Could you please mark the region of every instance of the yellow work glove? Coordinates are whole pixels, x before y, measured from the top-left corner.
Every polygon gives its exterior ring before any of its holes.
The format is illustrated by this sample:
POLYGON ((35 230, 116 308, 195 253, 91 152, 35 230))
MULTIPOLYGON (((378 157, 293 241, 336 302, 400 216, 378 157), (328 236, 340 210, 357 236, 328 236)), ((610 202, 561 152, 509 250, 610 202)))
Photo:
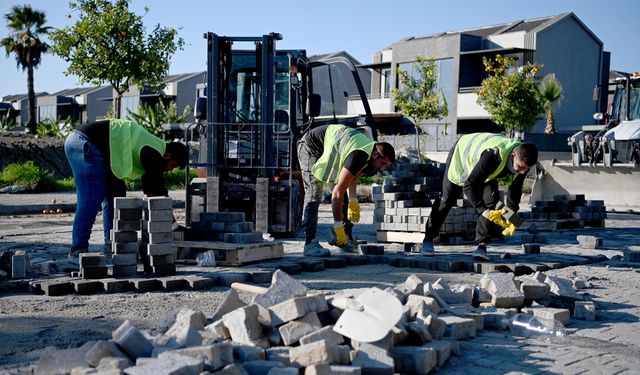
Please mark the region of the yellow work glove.
POLYGON ((510 227, 509 226, 509 224, 504 219, 502 216, 506 213, 506 209, 492 210, 486 209, 481 215, 490 221, 504 228, 510 227))
POLYGON ((335 246, 341 247, 347 244, 347 237, 344 228, 343 224, 340 222, 335 222, 334 225, 333 230, 335 237, 335 246))
POLYGON ((353 200, 349 202, 348 207, 348 220, 354 223, 358 223, 360 219, 360 206, 358 202, 359 201, 353 200))
POLYGON ((506 219, 506 223, 508 223, 508 227, 503 230, 502 233, 503 235, 508 236, 513 236, 515 233, 517 228, 516 227, 514 224, 507 220, 506 219))

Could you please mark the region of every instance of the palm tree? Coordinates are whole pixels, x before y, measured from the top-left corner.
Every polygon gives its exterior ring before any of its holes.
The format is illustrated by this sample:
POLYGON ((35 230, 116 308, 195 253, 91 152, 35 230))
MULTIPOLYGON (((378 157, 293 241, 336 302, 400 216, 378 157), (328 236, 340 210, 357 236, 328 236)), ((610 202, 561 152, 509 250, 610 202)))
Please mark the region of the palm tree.
POLYGON ((30 5, 17 6, 17 5, 12 7, 11 12, 5 15, 9 32, 9 36, 0 40, 0 46, 4 46, 7 56, 14 52, 17 64, 17 67, 27 71, 28 95, 28 120, 27 127, 32 134, 35 133, 37 123, 36 120, 36 103, 34 85, 34 69, 40 65, 42 55, 47 52, 49 45, 40 39, 40 37, 47 34, 51 28, 45 25, 46 21, 46 15, 42 12, 32 9, 30 5))
POLYGON ((547 123, 544 132, 547 134, 555 134, 556 132, 555 126, 554 107, 556 103, 559 103, 562 98, 563 87, 557 79, 554 74, 548 74, 543 78, 539 88, 540 95, 543 101, 543 105, 546 113, 547 123))

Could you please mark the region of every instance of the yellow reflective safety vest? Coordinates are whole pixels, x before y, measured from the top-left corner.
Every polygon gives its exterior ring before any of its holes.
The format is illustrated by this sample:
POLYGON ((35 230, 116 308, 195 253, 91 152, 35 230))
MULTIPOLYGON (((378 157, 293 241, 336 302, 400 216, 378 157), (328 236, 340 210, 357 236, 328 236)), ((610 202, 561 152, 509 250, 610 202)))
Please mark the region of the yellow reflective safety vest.
MULTIPOLYGON (((498 150, 501 160, 499 167, 493 172, 489 176, 486 181, 494 179, 499 175, 506 165, 509 155, 514 148, 521 144, 521 141, 512 139, 498 134, 490 133, 475 133, 462 136, 457 143, 449 167, 447 178, 453 183, 459 186, 463 186, 469 175, 480 159, 481 152, 491 148, 498 150)), ((510 176, 500 179, 500 183, 507 185, 511 184, 516 175, 512 173, 510 176)))
POLYGON ((129 120, 110 119, 109 131, 110 166, 113 173, 118 179, 129 178, 136 178, 142 176, 145 172, 140 159, 140 153, 143 147, 147 146, 151 147, 160 153, 160 155, 164 155, 166 147, 165 141, 153 135, 141 126, 129 120))
POLYGON ((365 135, 353 128, 338 124, 333 124, 328 126, 324 138, 324 148, 321 156, 312 167, 312 174, 318 180, 324 182, 333 183, 337 182, 341 170, 344 165, 346 157, 352 152, 358 150, 364 151, 370 157, 376 142, 371 140, 365 135))

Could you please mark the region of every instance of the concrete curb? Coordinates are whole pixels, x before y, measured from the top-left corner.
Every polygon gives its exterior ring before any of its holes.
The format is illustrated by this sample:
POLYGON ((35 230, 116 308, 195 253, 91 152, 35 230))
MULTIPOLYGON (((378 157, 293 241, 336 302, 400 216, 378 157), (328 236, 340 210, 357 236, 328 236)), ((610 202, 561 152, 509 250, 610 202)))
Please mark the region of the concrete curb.
MULTIPOLYGON (((44 210, 50 211, 52 209, 54 210, 61 209, 63 213, 68 213, 75 212, 77 207, 77 203, 48 203, 46 204, 33 204, 11 205, 0 205, 0 216, 17 215, 42 214, 44 210)), ((179 208, 185 208, 185 201, 181 200, 174 200, 172 206, 174 209, 179 208)))

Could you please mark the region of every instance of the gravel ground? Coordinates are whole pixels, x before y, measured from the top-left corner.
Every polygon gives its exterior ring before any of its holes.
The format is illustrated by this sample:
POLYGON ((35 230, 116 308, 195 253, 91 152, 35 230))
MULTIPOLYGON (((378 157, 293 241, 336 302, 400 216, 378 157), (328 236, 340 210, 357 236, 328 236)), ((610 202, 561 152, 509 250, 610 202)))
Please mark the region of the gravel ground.
MULTIPOLYGON (((511 371, 530 373, 579 373, 580 365, 587 371, 597 368, 608 373, 621 372, 636 373, 640 367, 640 338, 636 335, 640 330, 640 293, 636 287, 640 282, 639 271, 617 261, 593 265, 564 268, 547 273, 564 277, 582 277, 593 286, 588 290, 598 303, 598 320, 594 322, 576 322, 568 331, 575 338, 572 344, 559 351, 545 344, 529 340, 513 346, 514 340, 504 333, 484 331, 475 339, 463 342, 463 356, 452 359, 439 373, 505 373, 511 371), (496 358, 488 365, 486 361, 488 356, 496 358), (578 359, 566 362, 568 357, 578 359)), ((205 291, 104 294, 89 296, 48 297, 17 292, 0 292, 0 373, 29 373, 46 346, 62 348, 75 347, 89 340, 109 338, 112 330, 127 318, 142 329, 152 329, 158 326, 165 312, 177 307, 188 307, 212 315, 228 288, 216 287, 205 291)), ((28 248, 35 266, 45 264, 48 260, 65 258, 70 241, 72 215, 0 217, 0 250, 28 248)), ((384 288, 402 282, 413 273, 425 281, 434 281, 441 278, 454 285, 466 284, 477 285, 482 275, 470 273, 446 273, 407 268, 395 268, 385 265, 367 265, 340 269, 331 269, 315 273, 303 273, 294 277, 311 288, 326 291, 375 286, 384 288)), ((640 226, 640 217, 631 215, 612 215, 613 219, 607 220, 607 229, 585 233, 604 236, 607 249, 598 252, 613 256, 626 249, 640 250, 640 242, 637 231, 640 226)), ((572 242, 579 231, 548 233, 549 244, 542 251, 583 252, 572 242)), ((328 238, 331 220, 329 205, 321 207, 319 238, 328 238)), ((370 221, 356 226, 354 232, 360 238, 375 243, 375 232, 370 221)), ((289 239, 284 242, 286 254, 301 253, 302 240, 289 239)), ((516 252, 519 246, 513 239, 489 250, 516 252)), ((92 239, 92 250, 100 250, 101 225, 95 224, 92 239)), ((470 251, 469 245, 441 247, 449 251, 470 251)), ((373 205, 363 205, 363 218, 370 220, 373 205)), ((387 245, 387 250, 399 249, 399 245, 387 245)), ((251 296, 243 293, 241 297, 248 301, 251 296)))

